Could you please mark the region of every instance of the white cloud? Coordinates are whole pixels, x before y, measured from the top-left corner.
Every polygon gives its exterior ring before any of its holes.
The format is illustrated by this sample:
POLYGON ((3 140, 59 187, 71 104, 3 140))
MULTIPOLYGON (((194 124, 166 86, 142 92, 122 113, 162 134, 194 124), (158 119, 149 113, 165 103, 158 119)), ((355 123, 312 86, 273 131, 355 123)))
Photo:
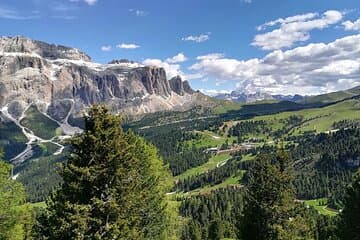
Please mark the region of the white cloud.
POLYGON ((166 72, 167 78, 170 79, 173 77, 178 76, 178 75, 182 77, 182 79, 185 79, 184 75, 180 68, 181 68, 179 64, 171 64, 165 61, 163 61, 159 59, 145 59, 143 62, 143 64, 150 66, 155 66, 164 68, 166 72))
POLYGON ((1 8, 0 9, 0 18, 6 19, 17 20, 25 20, 36 19, 40 18, 40 16, 38 12, 32 13, 31 14, 21 13, 18 11, 13 9, 1 8))
POLYGON ((93 5, 99 0, 83 0, 89 5, 93 5))
POLYGON ((257 27, 257 30, 260 31, 272 26, 279 24, 285 24, 294 22, 298 22, 305 21, 311 19, 312 19, 318 16, 318 13, 306 13, 306 14, 291 16, 284 19, 283 18, 279 18, 279 19, 264 23, 263 25, 257 27))
POLYGON ((150 14, 149 13, 149 12, 143 10, 135 9, 129 9, 129 12, 133 12, 136 16, 140 17, 144 17, 150 14))
POLYGON ((243 0, 241 1, 248 4, 252 3, 252 0, 243 0))
POLYGON ((348 21, 343 22, 342 25, 343 25, 345 30, 349 30, 358 31, 360 30, 360 18, 355 21, 354 22, 348 21))
POLYGON ((180 53, 176 55, 163 61, 164 60, 158 59, 147 59, 143 61, 143 64, 153 66, 161 67, 165 69, 167 76, 168 79, 173 78, 171 77, 179 76, 184 80, 199 79, 203 77, 204 76, 200 73, 186 74, 181 70, 181 66, 179 63, 183 62, 187 60, 187 57, 183 54, 185 53, 180 53))
POLYGON ((122 49, 135 49, 140 48, 140 46, 136 44, 130 43, 131 44, 124 43, 120 43, 122 44, 119 44, 115 47, 122 49))
POLYGON ((210 54, 205 55, 201 56, 199 56, 198 55, 197 60, 210 59, 216 59, 223 58, 225 55, 221 53, 212 53, 210 54))
POLYGON ((268 54, 263 58, 255 58, 247 60, 230 59, 221 54, 211 54, 203 56, 199 56, 196 63, 189 68, 196 71, 206 77, 222 82, 230 80, 237 81, 236 86, 243 90, 252 92, 259 91, 266 91, 271 93, 288 94, 315 94, 350 88, 360 84, 360 34, 342 38, 328 44, 322 43, 311 44, 286 51, 280 50, 276 50, 268 54))
POLYGON ((330 10, 325 12, 320 16, 316 13, 309 13, 301 15, 292 16, 284 19, 281 18, 273 21, 268 22, 256 28, 260 31, 265 29, 269 27, 277 26, 279 27, 269 32, 264 33, 256 35, 251 45, 259 47, 264 50, 272 50, 291 47, 297 42, 302 42, 307 41, 310 37, 310 31, 317 29, 323 29, 328 27, 339 22, 343 17, 343 13, 334 10, 330 10))
POLYGON ((171 63, 179 63, 184 62, 188 59, 187 58, 183 53, 180 53, 171 58, 167 58, 166 61, 166 62, 171 63))
POLYGON ((91 6, 96 4, 98 1, 99 0, 70 0, 70 2, 78 2, 82 1, 86 3, 91 6))
POLYGON ((104 45, 106 46, 102 46, 101 49, 103 51, 108 52, 106 51, 111 51, 112 49, 111 45, 104 45))
POLYGON ((201 34, 197 36, 192 35, 185 37, 182 38, 183 41, 193 41, 199 43, 209 40, 210 38, 211 33, 207 33, 205 34, 201 34))

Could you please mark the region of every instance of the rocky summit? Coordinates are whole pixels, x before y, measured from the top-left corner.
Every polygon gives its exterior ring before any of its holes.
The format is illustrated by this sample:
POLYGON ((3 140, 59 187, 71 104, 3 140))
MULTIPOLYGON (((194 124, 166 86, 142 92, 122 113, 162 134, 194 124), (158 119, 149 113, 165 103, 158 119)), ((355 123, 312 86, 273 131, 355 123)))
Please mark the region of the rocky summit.
POLYGON ((196 91, 192 90, 188 82, 178 77, 168 80, 164 69, 153 66, 146 66, 135 62, 122 59, 112 61, 107 64, 101 64, 92 62, 90 57, 77 49, 33 40, 23 37, 1 37, 0 42, 0 106, 1 110, 15 119, 20 118, 22 113, 31 105, 36 105, 41 112, 61 122, 70 116, 75 117, 80 116, 83 110, 96 103, 104 103, 114 112, 124 112, 132 117, 159 111, 174 110, 186 110, 197 105, 211 105, 212 101, 206 96, 196 91))

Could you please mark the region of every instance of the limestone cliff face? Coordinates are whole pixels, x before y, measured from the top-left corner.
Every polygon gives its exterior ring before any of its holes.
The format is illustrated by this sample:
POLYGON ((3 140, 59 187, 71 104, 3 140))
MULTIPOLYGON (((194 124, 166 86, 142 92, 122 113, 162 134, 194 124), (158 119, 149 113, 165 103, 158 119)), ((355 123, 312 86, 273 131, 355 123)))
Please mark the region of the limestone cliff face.
POLYGON ((141 79, 141 81, 145 87, 148 94, 155 94, 167 97, 171 95, 171 90, 169 84, 169 83, 166 78, 166 74, 164 69, 162 68, 150 67, 141 67, 132 72, 133 73, 129 76, 130 80, 135 81, 139 79, 141 79))
POLYGON ((14 117, 18 117, 22 110, 30 104, 36 104, 41 111, 60 121, 71 115, 80 116, 82 111, 95 103, 105 103, 115 112, 125 112, 130 115, 140 115, 145 113, 168 110, 184 110, 197 105, 210 104, 209 100, 201 94, 192 90, 188 83, 183 81, 178 77, 169 81, 163 68, 145 66, 131 61, 123 60, 114 60, 108 64, 93 63, 88 55, 76 49, 37 41, 22 37, 2 37, 0 41, 0 110, 6 108, 14 117))
POLYGON ((172 91, 173 91, 179 95, 183 96, 186 94, 192 94, 196 92, 190 87, 188 81, 182 81, 181 77, 180 76, 176 76, 169 80, 170 87, 172 91))

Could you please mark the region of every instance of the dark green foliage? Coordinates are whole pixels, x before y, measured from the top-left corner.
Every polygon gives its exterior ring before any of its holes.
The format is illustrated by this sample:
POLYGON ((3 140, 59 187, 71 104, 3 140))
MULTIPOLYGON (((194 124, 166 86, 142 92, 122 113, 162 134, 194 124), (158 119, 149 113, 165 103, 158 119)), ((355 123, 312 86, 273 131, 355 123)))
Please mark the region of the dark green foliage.
POLYGON ((17 180, 21 182, 24 186, 27 194, 27 200, 31 202, 38 202, 45 201, 53 189, 61 183, 61 179, 57 172, 58 164, 65 161, 65 154, 55 156, 46 156, 33 159, 18 167, 18 170, 20 170, 17 180))
POLYGON ((13 122, 6 120, 2 114, 1 112, 0 115, 0 148, 4 149, 4 158, 5 160, 9 160, 14 157, 21 153, 26 147, 27 138, 26 137, 22 132, 22 130, 13 122))
POLYGON ((240 158, 236 158, 226 161, 228 162, 224 165, 214 169, 212 169, 204 173, 188 177, 184 179, 177 180, 174 190, 187 192, 195 189, 203 187, 209 185, 214 186, 212 185, 220 184, 228 178, 234 176, 240 176, 243 174, 239 171, 242 170, 247 169, 247 164, 244 162, 240 162, 240 158))
POLYGON ((58 164, 65 161, 65 156, 67 152, 68 147, 65 147, 61 155, 53 155, 60 147, 52 143, 48 142, 49 143, 40 143, 32 145, 33 156, 26 161, 21 163, 14 168, 14 174, 19 174, 17 180, 21 182, 24 186, 27 194, 27 200, 31 202, 36 202, 45 201, 54 187, 60 185, 61 179, 57 172, 58 164))
POLYGON ((345 193, 346 186, 351 180, 351 176, 354 170, 358 169, 357 161, 360 157, 360 129, 351 129, 343 130, 343 129, 331 134, 321 134, 304 136, 296 140, 297 146, 288 146, 293 158, 296 159, 294 166, 297 173, 294 182, 297 192, 297 197, 301 199, 313 199, 317 198, 328 197, 331 207, 338 208, 342 207, 342 200, 345 193))
POLYGON ((214 219, 210 224, 208 234, 208 239, 211 240, 221 240, 223 238, 224 234, 224 227, 221 220, 219 219, 214 219))
POLYGON ((323 240, 338 240, 337 234, 337 230, 338 218, 336 217, 332 217, 323 215, 319 215, 316 210, 312 210, 314 211, 309 213, 312 217, 314 219, 316 219, 316 239, 323 240))
POLYGON ((181 240, 190 240, 188 239, 195 240, 199 240, 203 239, 201 237, 200 225, 196 222, 192 221, 194 220, 189 220, 183 228, 181 236, 181 240))
POLYGON ((341 120, 341 121, 333 123, 332 127, 334 128, 332 129, 338 129, 353 128, 360 127, 360 121, 358 120, 341 120))
POLYGON ((164 197, 167 188, 169 174, 159 158, 154 147, 148 144, 142 139, 136 136, 131 132, 124 132, 121 128, 121 118, 110 114, 104 106, 94 106, 85 118, 85 129, 83 133, 73 138, 71 142, 72 146, 68 160, 60 172, 63 182, 61 186, 51 197, 47 202, 46 212, 38 218, 39 223, 36 229, 39 239, 158 239, 167 239, 164 235, 167 226, 164 197))
POLYGON ((275 138, 280 139, 286 137, 286 133, 288 135, 292 135, 290 134, 292 130, 307 121, 310 121, 310 119, 306 119, 304 122, 302 116, 295 115, 291 115, 286 119, 280 119, 279 122, 285 125, 281 128, 271 133, 271 135, 275 138))
POLYGON ((238 123, 229 129, 228 134, 230 136, 234 136, 238 137, 238 143, 242 142, 245 137, 250 134, 263 134, 267 133, 268 134, 272 131, 265 125, 267 125, 265 121, 263 120, 259 121, 255 121, 249 120, 250 121, 246 121, 238 123))
POLYGON ((216 236, 234 238, 237 232, 236 221, 238 215, 240 215, 243 209, 243 196, 241 188, 235 187, 229 187, 210 192, 209 194, 200 195, 184 199, 180 207, 180 214, 185 217, 191 217, 191 221, 188 225, 193 227, 186 227, 182 234, 182 239, 193 239, 189 237, 198 234, 191 231, 201 230, 202 239, 217 239, 216 236))
POLYGON ((249 178, 245 199, 244 215, 240 220, 242 230, 241 235, 243 239, 259 240, 266 239, 307 239, 311 233, 308 230, 309 227, 306 222, 296 208, 294 191, 292 187, 292 177, 287 168, 290 161, 289 157, 285 151, 279 151, 276 157, 269 155, 263 155, 258 157, 255 162, 254 166, 250 169, 249 178))
POLYGON ((351 184, 347 189, 344 202, 345 206, 343 210, 340 215, 339 228, 340 234, 340 239, 347 240, 347 239, 358 240, 360 239, 360 169, 355 175, 353 180, 351 184))
POLYGON ((157 132, 152 132, 147 134, 146 137, 151 143, 158 147, 160 154, 164 160, 169 166, 171 171, 174 176, 178 175, 184 172, 188 169, 201 165, 207 162, 212 155, 208 153, 204 153, 205 148, 198 148, 194 145, 190 145, 187 141, 200 138, 199 134, 177 130, 169 130, 171 131, 157 132))

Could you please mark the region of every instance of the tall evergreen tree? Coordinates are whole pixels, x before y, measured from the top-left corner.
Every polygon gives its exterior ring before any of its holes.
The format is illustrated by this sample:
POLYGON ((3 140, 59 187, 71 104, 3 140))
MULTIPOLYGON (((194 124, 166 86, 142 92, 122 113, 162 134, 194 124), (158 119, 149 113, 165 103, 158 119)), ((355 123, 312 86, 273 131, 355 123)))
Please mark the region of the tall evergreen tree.
POLYGON ((0 150, 0 240, 20 240, 25 239, 29 236, 30 226, 32 222, 31 209, 29 205, 25 203, 25 191, 22 184, 12 179, 10 173, 11 169, 11 165, 1 160, 2 154, 0 150))
POLYGON ((345 206, 343 210, 340 215, 340 219, 338 228, 340 233, 340 239, 347 240, 347 239, 358 240, 360 239, 360 170, 358 170, 354 177, 352 184, 348 187, 345 199, 345 206))
POLYGON ((190 240, 188 239, 195 240, 201 240, 201 234, 200 227, 197 223, 192 220, 189 220, 185 226, 183 226, 183 231, 181 235, 181 240, 190 240))
POLYGON ((223 225, 220 219, 215 219, 210 223, 208 235, 208 239, 211 240, 221 240, 224 236, 224 230, 223 225))
POLYGON ((121 117, 110 114, 107 108, 103 106, 93 106, 85 118, 85 131, 71 140, 72 147, 70 156, 60 172, 63 182, 61 186, 50 198, 47 202, 46 213, 39 218, 38 232, 39 238, 46 239, 159 239, 166 238, 164 231, 166 227, 166 215, 164 197, 167 190, 169 173, 159 157, 155 148, 147 143, 141 138, 136 136, 131 132, 124 132, 121 127, 121 117))
POLYGON ((310 238, 311 232, 307 224, 297 212, 296 207, 294 191, 292 184, 292 177, 288 170, 288 164, 290 160, 288 154, 283 150, 278 152, 276 156, 266 155, 259 156, 255 161, 254 165, 249 171, 249 181, 245 198, 244 214, 240 221, 242 239, 260 240, 267 239, 306 239, 310 238))

